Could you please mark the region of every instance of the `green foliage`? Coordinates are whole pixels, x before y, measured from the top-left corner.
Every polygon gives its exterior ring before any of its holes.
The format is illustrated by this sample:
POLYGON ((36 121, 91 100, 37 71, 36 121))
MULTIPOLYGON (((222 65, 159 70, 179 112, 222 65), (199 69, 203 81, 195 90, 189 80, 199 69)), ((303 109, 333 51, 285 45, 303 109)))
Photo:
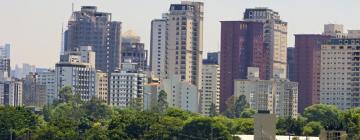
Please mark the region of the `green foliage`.
POLYGON ((339 110, 336 106, 330 105, 318 104, 309 107, 305 109, 304 113, 304 117, 308 119, 309 123, 311 121, 315 121, 320 122, 325 129, 328 130, 342 130, 343 128, 343 112, 339 110))
MULTIPOLYGON (((248 101, 247 103, 246 97, 245 95, 241 95, 235 100, 234 96, 231 96, 226 102, 226 107, 227 109, 223 112, 223 116, 224 115, 230 118, 237 118, 241 117, 242 112, 249 108, 250 107, 248 101)), ((246 117, 249 117, 245 115, 251 115, 250 112, 245 112, 247 113, 243 115, 246 117)), ((248 111, 250 111, 249 109, 248 111)))
POLYGON ((0 106, 0 138, 8 139, 12 136, 13 138, 17 137, 21 137, 36 129, 39 124, 39 118, 34 114, 30 110, 23 107, 0 106))
POLYGON ((217 112, 216 105, 213 103, 211 103, 211 105, 209 109, 209 115, 210 117, 214 117, 218 115, 218 110, 217 112))
POLYGON ((254 114, 255 116, 256 112, 256 111, 250 108, 245 108, 245 110, 241 112, 240 117, 243 118, 252 118, 254 114))
POLYGON ((159 93, 157 103, 157 111, 162 113, 166 112, 166 111, 168 107, 167 97, 167 93, 163 90, 162 89, 159 93))
POLYGON ((304 135, 309 136, 319 136, 320 133, 323 128, 323 127, 320 122, 315 122, 313 121, 308 123, 304 126, 303 133, 304 135))
POLYGON ((231 135, 226 126, 219 121, 206 117, 196 117, 186 123, 182 130, 179 134, 180 139, 220 139, 227 140, 232 139, 231 135))
POLYGON ((303 130, 302 130, 303 128, 306 123, 304 119, 304 118, 299 117, 297 118, 288 117, 282 118, 284 117, 279 117, 277 120, 276 126, 277 130, 277 134, 282 135, 286 135, 290 134, 297 135, 302 135, 303 130))

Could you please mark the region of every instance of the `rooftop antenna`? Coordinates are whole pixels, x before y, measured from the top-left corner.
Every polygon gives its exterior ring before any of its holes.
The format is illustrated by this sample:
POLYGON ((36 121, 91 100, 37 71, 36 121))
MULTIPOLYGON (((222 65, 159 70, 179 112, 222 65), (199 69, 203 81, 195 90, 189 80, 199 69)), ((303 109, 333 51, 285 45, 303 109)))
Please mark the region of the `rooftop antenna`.
POLYGON ((72 3, 72 12, 74 12, 74 3, 72 3))
POLYGON ((62 27, 61 38, 61 49, 60 54, 63 55, 64 55, 64 23, 62 23, 62 27))

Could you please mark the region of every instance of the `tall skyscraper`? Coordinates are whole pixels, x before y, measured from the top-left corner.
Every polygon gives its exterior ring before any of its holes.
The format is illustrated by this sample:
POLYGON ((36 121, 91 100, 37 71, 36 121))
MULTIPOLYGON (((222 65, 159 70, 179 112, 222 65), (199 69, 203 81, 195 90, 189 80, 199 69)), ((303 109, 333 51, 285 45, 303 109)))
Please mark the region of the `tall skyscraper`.
POLYGON ((203 42, 203 2, 198 2, 184 1, 179 4, 171 4, 169 12, 166 16, 167 22, 167 37, 166 64, 165 69, 167 76, 180 75, 181 80, 189 82, 201 88, 201 78, 202 64, 203 42))
POLYGON ((295 48, 293 47, 288 47, 287 50, 287 79, 289 79, 291 81, 295 81, 295 48))
POLYGON ((278 71, 286 73, 287 64, 287 22, 281 21, 279 13, 267 8, 251 8, 245 10, 244 17, 244 21, 251 21, 260 22, 264 23, 263 29, 264 35, 263 33, 264 39, 264 45, 267 53, 268 53, 267 57, 266 75, 266 79, 272 78, 274 71, 278 71))
POLYGON ((131 31, 128 31, 124 33, 122 37, 122 46, 121 50, 122 54, 121 60, 122 58, 122 63, 126 60, 131 60, 132 63, 137 63, 137 69, 144 70, 144 71, 148 69, 147 66, 147 60, 148 56, 147 52, 148 52, 144 47, 144 43, 141 43, 140 41, 140 37, 135 34, 135 33, 131 31))
POLYGON ((73 12, 68 22, 68 28, 65 32, 64 47, 64 51, 70 51, 81 46, 92 46, 95 53, 96 51, 96 69, 106 72, 110 72, 120 67, 121 61, 121 22, 117 21, 112 21, 112 17, 111 13, 99 12, 97 11, 97 7, 93 6, 82 6, 81 11, 77 11, 73 12))
POLYGON ((258 67, 260 70, 260 79, 265 79, 265 70, 267 54, 264 52, 263 33, 263 23, 257 22, 233 21, 221 21, 221 42, 220 77, 220 110, 223 111, 225 110, 225 104, 226 100, 234 94, 234 79, 246 79, 248 67, 258 67))
POLYGON ((340 38, 335 38, 328 41, 321 46, 321 56, 320 81, 320 103, 330 105, 334 105, 341 109, 347 109, 360 106, 360 77, 360 38, 340 38))
POLYGON ((155 76, 159 78, 165 78, 166 74, 165 70, 166 60, 166 43, 167 35, 166 37, 167 31, 167 20, 165 19, 153 19, 151 23, 151 28, 150 57, 150 69, 155 76))
POLYGON ((330 39, 330 36, 326 36, 317 34, 296 34, 295 37, 295 80, 299 85, 299 112, 302 113, 306 107, 319 103, 320 85, 320 54, 321 56, 320 50, 321 46, 326 40, 330 39))

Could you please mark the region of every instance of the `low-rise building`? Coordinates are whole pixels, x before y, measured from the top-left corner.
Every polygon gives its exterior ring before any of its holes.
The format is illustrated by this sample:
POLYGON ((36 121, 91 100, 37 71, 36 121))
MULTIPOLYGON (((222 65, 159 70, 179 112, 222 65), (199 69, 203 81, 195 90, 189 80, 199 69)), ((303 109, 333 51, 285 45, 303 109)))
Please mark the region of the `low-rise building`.
POLYGON ((169 107, 174 107, 193 112, 199 113, 200 107, 200 103, 199 101, 200 97, 200 93, 197 87, 197 86, 185 81, 181 81, 181 79, 180 75, 175 75, 171 76, 167 79, 163 79, 161 82, 161 90, 164 90, 167 94, 167 100, 169 107))

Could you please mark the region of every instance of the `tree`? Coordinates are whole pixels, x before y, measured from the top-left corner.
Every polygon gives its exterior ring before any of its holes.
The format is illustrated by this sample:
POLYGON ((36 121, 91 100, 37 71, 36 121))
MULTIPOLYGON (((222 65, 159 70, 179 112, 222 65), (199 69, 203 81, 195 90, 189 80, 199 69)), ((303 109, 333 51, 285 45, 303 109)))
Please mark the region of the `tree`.
POLYGON ((304 126, 303 133, 304 135, 309 136, 319 136, 320 133, 323 128, 320 122, 315 122, 313 121, 308 123, 304 126))
POLYGON ((11 136, 14 140, 16 137, 21 137, 25 135, 27 135, 31 132, 36 130, 38 128, 39 124, 39 120, 38 116, 33 113, 30 109, 27 109, 23 107, 0 106, 0 138, 8 139, 12 139, 10 138, 11 136))
POLYGON ((359 107, 357 108, 350 109, 344 112, 344 121, 345 127, 349 137, 349 139, 360 139, 360 109, 359 107))
POLYGON ((245 95, 241 95, 235 100, 234 96, 231 96, 226 102, 226 109, 224 113, 225 116, 232 118, 238 118, 242 115, 241 114, 245 109, 250 107, 246 99, 246 97, 245 95))
POLYGON ((182 130, 179 134, 179 138, 182 139, 216 139, 225 140, 232 139, 232 137, 228 130, 226 126, 219 122, 212 119, 208 117, 197 117, 195 118, 194 118, 190 121, 186 123, 182 130))
POLYGON ((277 132, 277 134, 284 135, 294 134, 295 135, 301 135, 303 131, 303 128, 305 124, 305 120, 304 119, 300 117, 297 118, 293 118, 290 116, 286 117, 279 117, 276 124, 277 132))
POLYGON ((209 110, 209 116, 212 117, 213 117, 218 115, 218 111, 216 105, 213 103, 212 102, 209 110))
POLYGON ((132 98, 129 103, 129 107, 132 109, 140 111, 143 110, 143 103, 142 98, 136 97, 138 98, 132 98))
POLYGON ((306 108, 304 112, 304 117, 308 119, 307 121, 316 121, 321 123, 323 127, 327 130, 342 130, 343 128, 344 123, 343 122, 343 116, 342 111, 340 111, 337 107, 332 105, 317 104, 306 108))
POLYGON ((241 111, 240 118, 252 118, 254 114, 255 116, 256 112, 254 109, 249 108, 245 108, 245 109, 242 113, 241 111))
POLYGON ((163 90, 162 89, 159 93, 157 103, 157 110, 162 113, 166 112, 166 111, 168 107, 167 97, 167 93, 163 90))

